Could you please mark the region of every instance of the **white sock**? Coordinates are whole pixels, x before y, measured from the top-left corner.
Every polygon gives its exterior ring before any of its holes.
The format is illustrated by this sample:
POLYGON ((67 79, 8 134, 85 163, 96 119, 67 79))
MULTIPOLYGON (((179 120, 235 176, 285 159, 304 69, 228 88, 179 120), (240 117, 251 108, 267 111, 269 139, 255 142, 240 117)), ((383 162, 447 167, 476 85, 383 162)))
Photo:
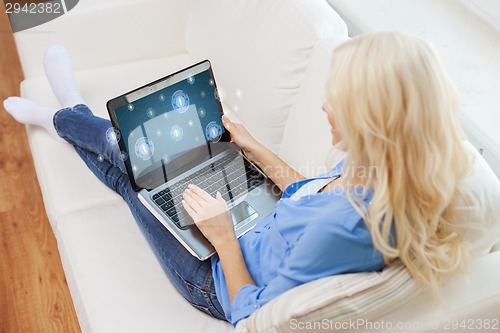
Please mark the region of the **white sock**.
POLYGON ((50 135, 60 142, 67 142, 58 135, 53 125, 53 116, 59 110, 55 108, 39 105, 29 100, 18 97, 10 97, 5 100, 3 104, 6 110, 20 123, 27 124, 37 125, 42 127, 49 132, 50 135))
POLYGON ((72 107, 78 104, 85 104, 75 80, 73 74, 71 60, 67 51, 61 44, 56 44, 51 46, 46 50, 44 60, 44 66, 46 74, 52 89, 59 102, 63 108, 72 107))

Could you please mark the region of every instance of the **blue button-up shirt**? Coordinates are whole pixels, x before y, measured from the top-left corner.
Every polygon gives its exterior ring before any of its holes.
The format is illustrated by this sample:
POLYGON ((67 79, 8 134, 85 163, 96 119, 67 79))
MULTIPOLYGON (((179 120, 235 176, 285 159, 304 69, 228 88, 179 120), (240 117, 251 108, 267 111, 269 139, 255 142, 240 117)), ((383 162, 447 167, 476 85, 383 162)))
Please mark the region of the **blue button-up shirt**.
MULTIPOLYGON (((231 305, 221 263, 217 255, 212 256, 213 277, 217 296, 228 320, 234 325, 240 320, 249 316, 260 307, 285 291, 316 279, 337 274, 378 270, 382 269, 384 265, 382 255, 374 249, 370 233, 357 211, 352 206, 344 192, 338 189, 305 196, 297 200, 290 199, 291 195, 309 181, 323 177, 303 180, 289 185, 276 205, 274 212, 262 220, 250 231, 238 240, 249 272, 256 285, 245 285, 239 290, 231 305)), ((340 174, 339 165, 331 171, 330 177, 340 174)), ((372 198, 370 193, 364 200, 368 201, 372 198)))

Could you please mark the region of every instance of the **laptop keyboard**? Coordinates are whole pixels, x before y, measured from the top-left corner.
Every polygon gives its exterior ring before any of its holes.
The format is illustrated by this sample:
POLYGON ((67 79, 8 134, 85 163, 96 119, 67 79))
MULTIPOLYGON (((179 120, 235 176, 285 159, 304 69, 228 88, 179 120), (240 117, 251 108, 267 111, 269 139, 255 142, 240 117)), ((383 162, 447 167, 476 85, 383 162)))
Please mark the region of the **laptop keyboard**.
POLYGON ((233 200, 243 194, 248 192, 262 184, 265 178, 258 170, 237 152, 233 152, 217 160, 196 172, 177 182, 165 189, 153 194, 152 199, 171 219, 179 228, 185 229, 194 222, 184 209, 181 202, 183 193, 189 184, 195 184, 214 197, 218 190, 226 201, 233 200))

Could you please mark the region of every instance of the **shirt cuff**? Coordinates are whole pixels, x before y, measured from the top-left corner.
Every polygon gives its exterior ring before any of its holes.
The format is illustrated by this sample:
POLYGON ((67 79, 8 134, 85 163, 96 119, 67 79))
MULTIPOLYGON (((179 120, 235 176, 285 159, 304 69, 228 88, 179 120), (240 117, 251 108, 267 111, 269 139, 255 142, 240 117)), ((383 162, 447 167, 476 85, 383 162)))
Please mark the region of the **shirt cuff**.
POLYGON ((257 295, 259 294, 259 289, 264 289, 249 284, 243 286, 237 293, 234 298, 231 307, 231 323, 235 326, 241 320, 250 316, 250 315, 261 307, 260 303, 257 299, 257 295))

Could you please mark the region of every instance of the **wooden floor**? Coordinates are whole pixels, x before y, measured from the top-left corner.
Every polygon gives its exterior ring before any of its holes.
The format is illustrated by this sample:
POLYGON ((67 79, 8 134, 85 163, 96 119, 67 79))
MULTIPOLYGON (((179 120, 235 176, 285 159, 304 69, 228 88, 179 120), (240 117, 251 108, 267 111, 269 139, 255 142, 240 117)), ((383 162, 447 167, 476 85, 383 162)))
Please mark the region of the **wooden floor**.
MULTIPOLYGON (((24 126, 17 123, 8 115, 0 103, 0 333, 64 332, 65 333, 80 332, 79 326, 60 261, 56 242, 44 210, 43 203, 28 145, 24 126)), ((19 95, 19 84, 23 78, 12 35, 4 7, 4 2, 0 0, 0 102, 11 95, 19 95)))

